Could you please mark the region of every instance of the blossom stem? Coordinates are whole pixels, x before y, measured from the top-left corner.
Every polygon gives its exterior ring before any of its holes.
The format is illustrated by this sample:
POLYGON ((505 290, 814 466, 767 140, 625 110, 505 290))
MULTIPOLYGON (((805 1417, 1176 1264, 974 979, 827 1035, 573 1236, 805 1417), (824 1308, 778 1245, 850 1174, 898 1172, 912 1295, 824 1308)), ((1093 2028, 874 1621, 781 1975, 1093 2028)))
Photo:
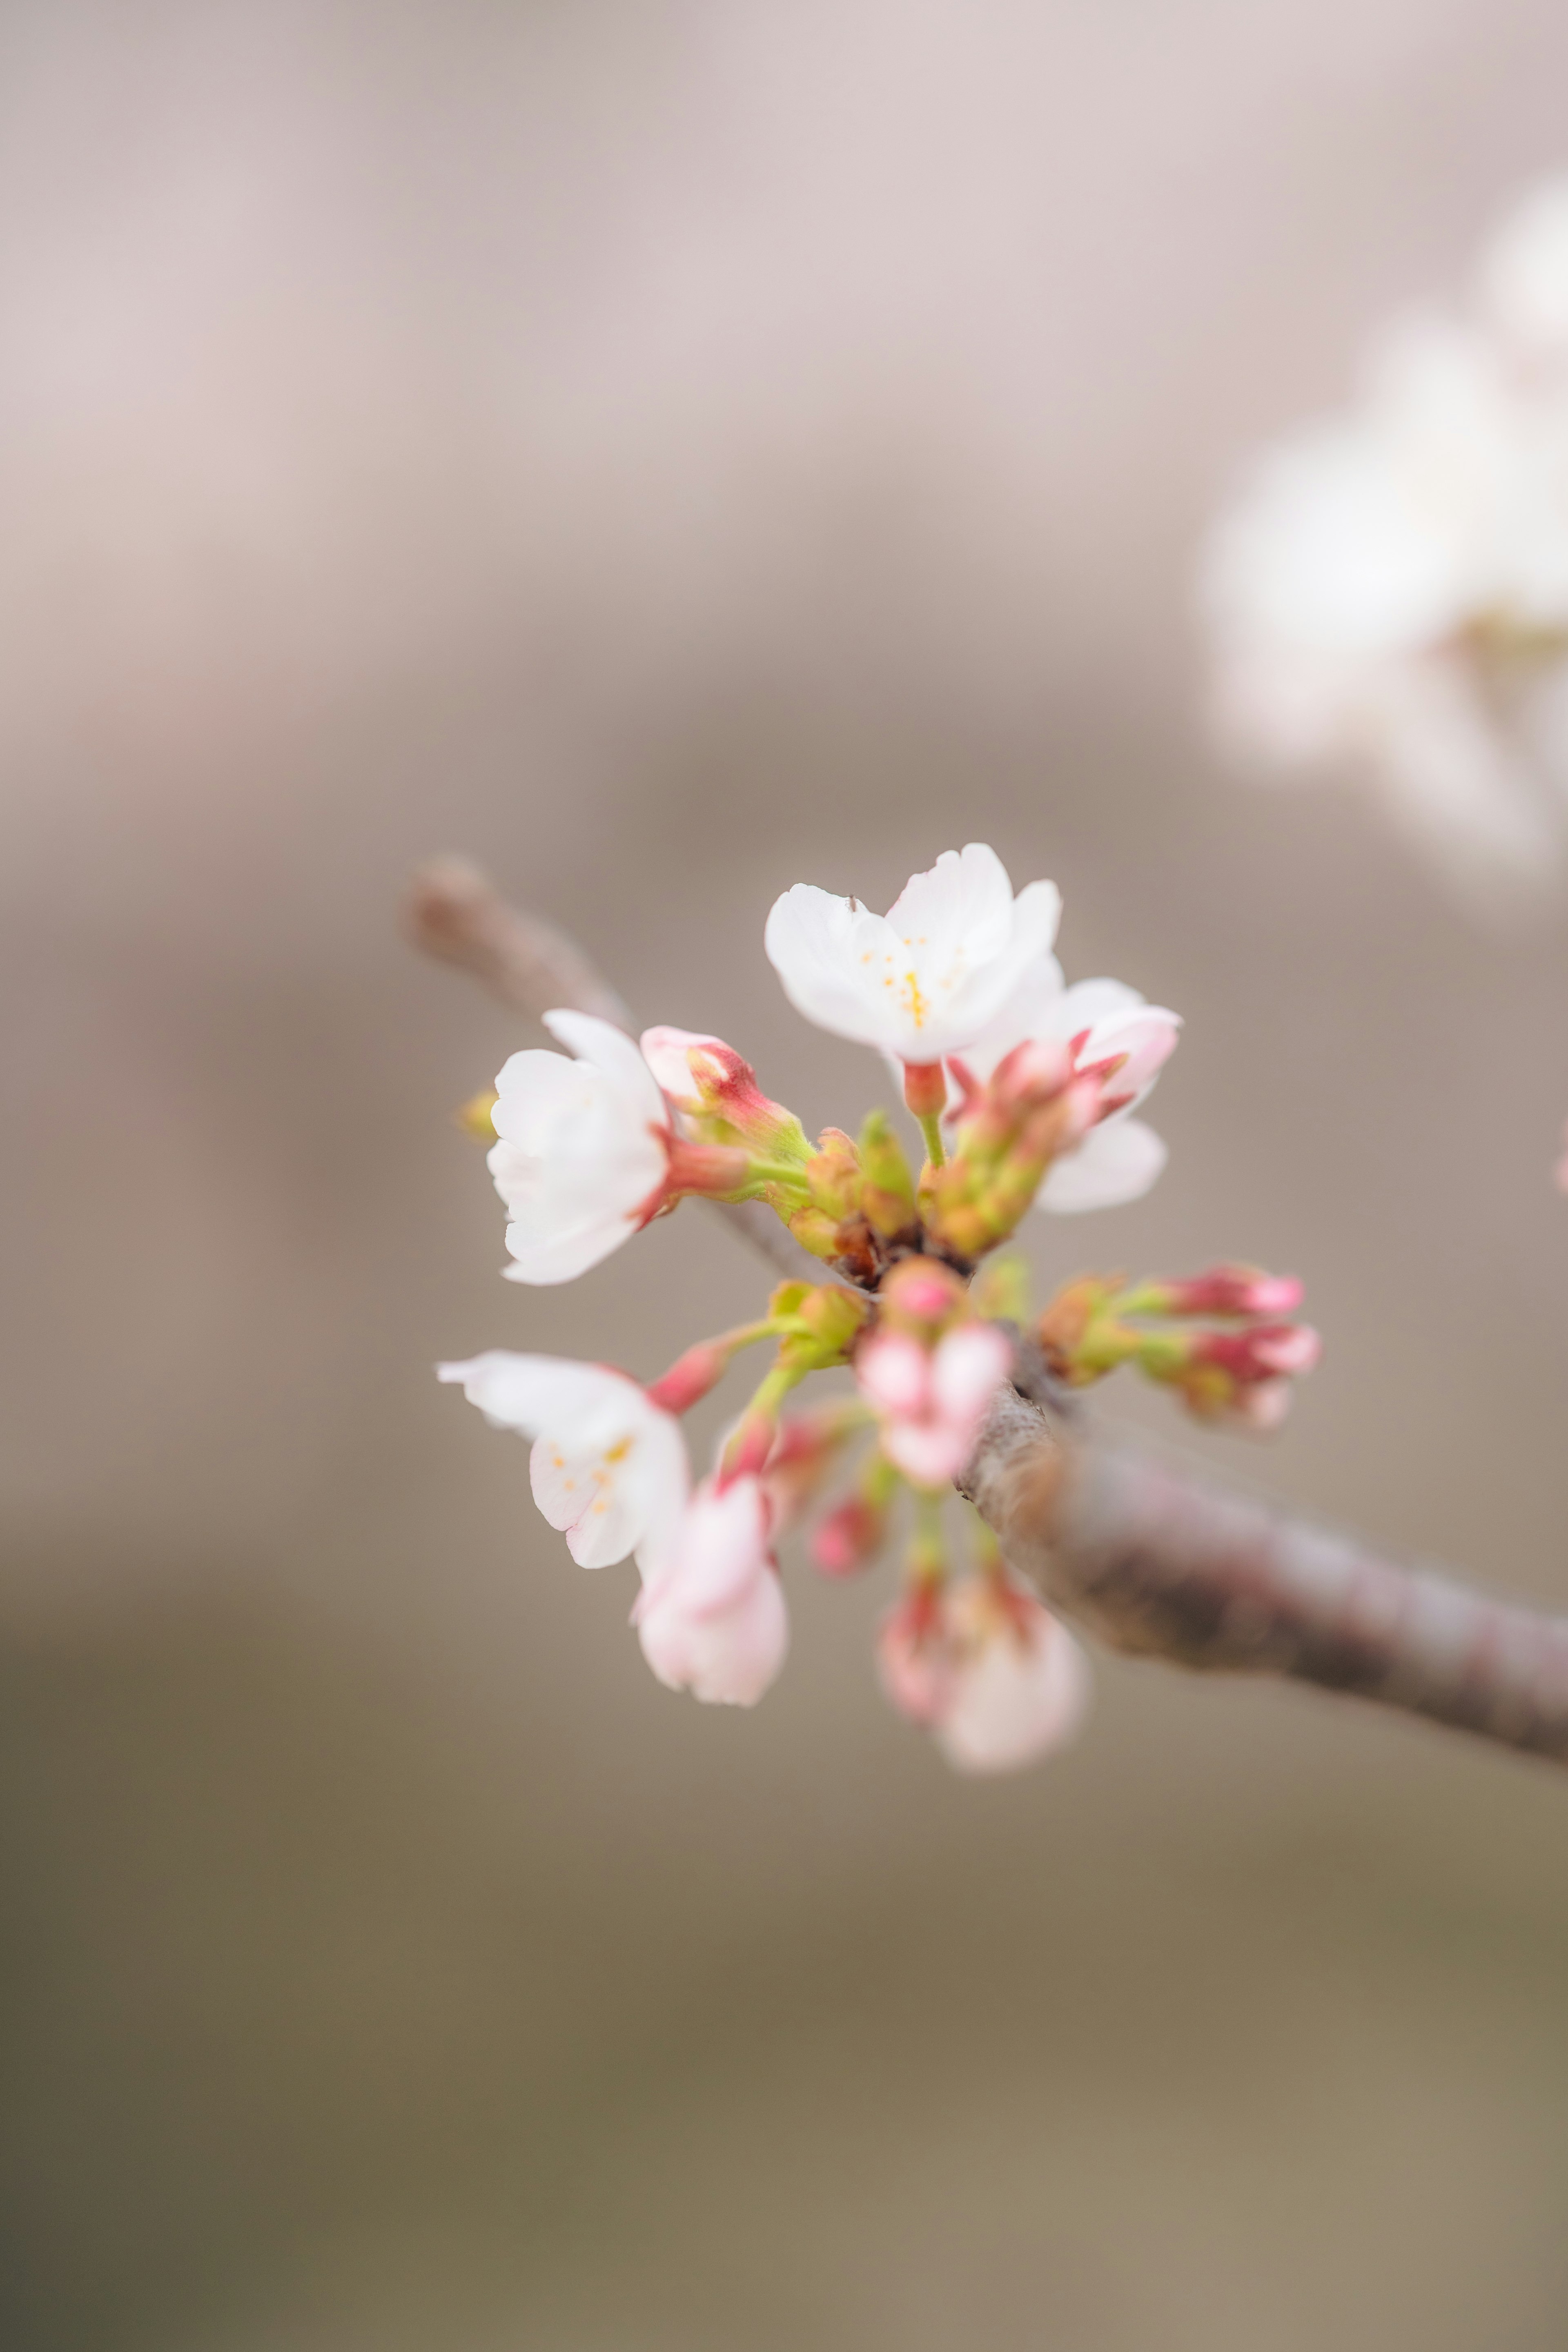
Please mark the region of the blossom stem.
POLYGON ((919 1115, 919 1122, 925 1142, 929 1164, 934 1169, 940 1169, 945 1164, 947 1156, 941 1131, 940 1113, 919 1115))
POLYGON ((782 1409, 785 1399, 805 1376, 806 1368, 782 1359, 773 1365, 759 1385, 724 1449, 718 1475, 721 1487, 742 1475, 760 1475, 776 1439, 782 1409))
POLYGON ((943 1497, 937 1490, 915 1487, 913 1491, 916 1523, 906 1564, 910 1582, 928 1589, 942 1583, 947 1570, 947 1555, 942 1523, 943 1497))

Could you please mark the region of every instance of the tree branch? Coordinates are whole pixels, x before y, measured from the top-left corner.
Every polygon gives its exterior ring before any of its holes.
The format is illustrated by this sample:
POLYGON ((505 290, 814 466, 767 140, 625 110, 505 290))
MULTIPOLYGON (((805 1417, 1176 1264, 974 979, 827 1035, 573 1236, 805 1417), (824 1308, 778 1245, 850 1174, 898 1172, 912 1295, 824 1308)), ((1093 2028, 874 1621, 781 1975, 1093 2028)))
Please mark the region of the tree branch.
MULTIPOLYGON (((1116 1649, 1198 1669, 1286 1675, 1396 1708, 1568 1764, 1568 1620, 1498 1600, 1447 1576, 1398 1564, 1352 1539, 1329 1534, 1188 1467, 1093 1428, 1078 1402, 1050 1379, 1037 1348, 1021 1342, 1012 1386, 1000 1391, 961 1487, 994 1529, 1005 1556, 1062 1612, 1116 1649)), ((531 1015, 567 1005, 631 1027, 622 1001, 573 942, 549 926, 512 911, 474 866, 445 857, 416 876, 405 910, 408 935, 423 950, 465 969, 504 1003, 531 1015)), ((778 1268, 822 1280, 826 1274, 761 1203, 712 1205, 778 1268)))

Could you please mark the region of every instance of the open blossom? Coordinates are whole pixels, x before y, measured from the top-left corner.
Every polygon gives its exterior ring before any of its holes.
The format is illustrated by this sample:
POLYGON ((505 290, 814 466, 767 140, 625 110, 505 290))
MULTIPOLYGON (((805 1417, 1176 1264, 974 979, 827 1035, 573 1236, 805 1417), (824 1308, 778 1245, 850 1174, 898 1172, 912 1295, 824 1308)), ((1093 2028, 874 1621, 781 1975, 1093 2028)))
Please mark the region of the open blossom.
POLYGON ((759 1479, 743 1475, 721 1487, 710 1478, 699 1486, 675 1528, 644 1564, 646 1580, 633 1614, 644 1653, 655 1675, 670 1688, 689 1690, 700 1701, 753 1706, 778 1675, 788 1649, 788 1619, 780 1580, 771 1555, 770 1506, 759 1479))
POLYGON ((991 1400, 1008 1371, 1012 1357, 1011 1342, 995 1326, 979 1322, 959 1325, 930 1349, 909 1332, 879 1329, 862 1344, 855 1358, 855 1374, 862 1397, 878 1416, 883 1452, 908 1478, 925 1487, 940 1487, 958 1476, 971 1458, 991 1400))
POLYGON ((1219 719, 1235 740, 1284 766, 1345 760, 1381 786, 1390 810, 1472 890, 1487 877, 1532 883, 1554 862, 1563 818, 1559 790, 1568 776, 1568 181, 1538 189, 1504 229, 1483 263, 1478 300, 1464 319, 1427 316, 1405 322, 1375 345, 1356 404, 1269 452, 1212 537, 1203 589, 1216 646, 1219 719))
POLYGON ((1087 1713, 1091 1689, 1088 1663, 1076 1639, 1010 1572, 1000 1578, 967 1578, 950 1595, 912 1595, 887 1615, 879 1639, 878 1662, 883 1686, 893 1705, 931 1731, 954 1769, 972 1774, 999 1773, 1021 1768, 1063 1748, 1076 1736, 1087 1713))
POLYGON ((1026 1040, 1055 1040, 1068 1045, 1079 1076, 1100 1076, 1102 1088, 1096 1120, 1076 1147, 1051 1164, 1037 1197, 1037 1206, 1058 1214, 1123 1205, 1146 1194, 1163 1171, 1169 1154, 1162 1138, 1133 1114, 1148 1096, 1178 1040, 1181 1017, 1163 1007, 1149 1005, 1137 991, 1113 979, 1095 979, 1066 986, 1054 956, 1033 964, 1007 1003, 959 1061, 959 1074, 969 1080, 985 1081, 1012 1049, 1026 1040))
POLYGON ((576 1058, 536 1048, 513 1054, 498 1075, 492 1120, 498 1138, 487 1161, 508 1213, 509 1278, 540 1286, 566 1282, 603 1260, 650 1218, 668 1196, 669 1113, 658 1083, 635 1043, 611 1024, 584 1013, 555 1010, 545 1016, 545 1025, 576 1058))
POLYGON ((967 1049, 1002 1009, 1030 966, 1049 954, 1060 914, 1060 894, 1049 881, 1036 881, 1015 898, 1006 871, 992 848, 973 843, 961 852, 945 851, 930 871, 913 877, 885 918, 810 885, 798 884, 780 897, 768 917, 764 946, 792 1003, 808 1019, 835 1034, 880 1049, 906 1064, 928 1066, 967 1049))
POLYGON ((440 1380, 458 1383, 494 1425, 510 1428, 534 1439, 529 1469, 534 1499, 549 1524, 564 1532, 573 1559, 586 1568, 612 1565, 636 1551, 639 1558, 668 1542, 685 1510, 689 1484, 686 1446, 678 1422, 654 1403, 637 1381, 605 1366, 493 1349, 472 1360, 438 1366, 440 1380))

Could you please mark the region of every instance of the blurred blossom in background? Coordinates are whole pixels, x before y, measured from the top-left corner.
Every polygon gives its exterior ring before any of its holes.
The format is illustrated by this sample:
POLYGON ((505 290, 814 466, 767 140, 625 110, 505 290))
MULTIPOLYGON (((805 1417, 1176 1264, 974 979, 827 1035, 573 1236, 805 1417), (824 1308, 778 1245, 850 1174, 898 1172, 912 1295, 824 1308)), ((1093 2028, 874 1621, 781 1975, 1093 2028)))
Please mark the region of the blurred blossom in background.
MULTIPOLYGON (((1236 1255, 1302 1276, 1326 1360, 1272 1447, 1178 1434, 1301 1505, 1560 1600, 1568 1228, 1548 1171, 1563 1110, 1568 934, 1552 901, 1528 932, 1471 928, 1367 803, 1243 790, 1208 740, 1193 572, 1257 449, 1344 399, 1347 360, 1425 288, 1447 322, 1389 347, 1352 421, 1267 468, 1210 559, 1223 660, 1258 726, 1380 772, 1462 883, 1544 868, 1559 827, 1547 696, 1560 627, 1556 284, 1517 258, 1558 238, 1568 23, 1542 0, 1180 1, 1158 12, 1002 0, 404 3, 16 0, 0 20, 0 710, 6 1069, 4 1688, 0 2340, 28 2352, 634 2352, 1093 2346, 1096 2352, 1533 2352, 1563 2339, 1568 1895, 1556 1778, 1325 1699, 1096 1659, 1097 1715, 1072 1752, 1011 1783, 953 1779, 917 1729, 869 1701, 879 1583, 828 1591, 789 1555, 790 1670, 754 1717, 694 1706, 647 1674, 612 1580, 579 1575, 531 1507, 525 1447, 494 1439, 430 1370, 494 1345, 659 1370, 689 1334, 752 1312, 755 1268, 689 1214, 559 1293, 511 1286, 484 1158, 451 1115, 533 1035, 400 946, 393 909, 413 861, 452 845, 585 940, 647 1022, 721 1030, 814 1130, 862 1108, 866 1057, 792 1014, 762 953, 766 908, 798 879, 887 905, 909 875, 967 839, 1062 886, 1067 969, 1116 974, 1187 1024, 1158 1103, 1171 1165, 1150 1197, 1106 1217, 1031 1221, 1040 1290, 1100 1260, 1171 1272, 1236 1255), (1369 504, 1383 551, 1347 618, 1337 587, 1369 504)), ((1114 1407, 1177 1435, 1159 1395, 1114 1407)))
POLYGON ((1286 765, 1340 756, 1380 787, 1390 811, 1467 898, 1495 901, 1555 882, 1568 824, 1568 176, 1546 182, 1527 196, 1487 250, 1469 315, 1414 312, 1383 334, 1372 351, 1358 407, 1279 446, 1258 465, 1251 488, 1215 531, 1205 588, 1219 649, 1221 714, 1237 735, 1286 765))

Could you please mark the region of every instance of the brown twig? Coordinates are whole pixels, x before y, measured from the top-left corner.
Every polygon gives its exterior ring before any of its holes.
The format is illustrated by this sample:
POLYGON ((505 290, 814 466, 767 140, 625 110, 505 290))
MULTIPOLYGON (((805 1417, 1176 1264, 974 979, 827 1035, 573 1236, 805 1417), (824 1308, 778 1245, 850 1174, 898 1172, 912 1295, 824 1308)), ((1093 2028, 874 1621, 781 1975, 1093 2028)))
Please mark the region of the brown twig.
MULTIPOLYGON (((961 1487, 994 1529, 1006 1557, 1058 1609, 1115 1648, 1197 1669, 1279 1675, 1373 1700, 1561 1762, 1568 1762, 1568 1620, 1494 1599, 1450 1577, 1390 1561, 1356 1541, 1329 1534, 1188 1467, 1094 1429, 1026 1340, 1019 1348, 1013 1385, 999 1392, 961 1487)), ((509 908, 476 867, 447 857, 421 869, 407 898, 407 930, 417 946, 468 971, 502 1002, 531 1015, 564 1004, 631 1026, 622 1002, 570 940, 509 908)), ((776 1267, 825 1275, 760 1202, 719 1209, 776 1267)))

